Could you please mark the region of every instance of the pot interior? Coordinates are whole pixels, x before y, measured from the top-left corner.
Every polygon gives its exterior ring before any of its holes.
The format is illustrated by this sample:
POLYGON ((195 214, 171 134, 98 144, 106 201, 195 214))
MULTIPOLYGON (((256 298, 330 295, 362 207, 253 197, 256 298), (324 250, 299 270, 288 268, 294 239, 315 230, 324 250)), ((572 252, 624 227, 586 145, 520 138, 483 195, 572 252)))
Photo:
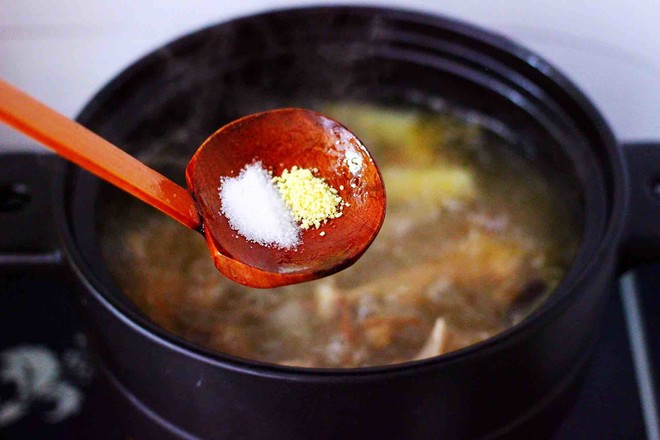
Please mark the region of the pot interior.
MULTIPOLYGON (((484 252, 510 254, 522 261, 530 257, 516 237, 538 231, 538 259, 550 259, 547 270, 507 287, 506 259, 497 291, 484 300, 476 286, 463 300, 473 313, 482 303, 495 304, 485 315, 472 319, 482 331, 466 335, 454 329, 455 350, 490 337, 515 324, 570 283, 604 231, 607 214, 607 185, 594 143, 577 120, 561 89, 540 71, 541 61, 530 62, 529 54, 496 37, 450 21, 391 11, 364 9, 317 9, 266 14, 212 27, 172 43, 132 66, 93 100, 81 117, 87 126, 184 186, 184 168, 200 144, 221 125, 247 114, 285 106, 313 108, 334 116, 357 133, 371 150, 387 176, 390 165, 401 165, 392 172, 405 182, 389 196, 393 200, 416 186, 400 176, 421 176, 430 168, 447 170, 460 181, 466 158, 476 161, 479 170, 499 176, 493 180, 476 179, 501 186, 500 191, 488 192, 484 200, 507 205, 509 216, 478 218, 479 208, 469 214, 479 230, 488 237, 512 217, 511 233, 484 252), (399 154, 375 144, 414 136, 442 137, 441 149, 429 160, 425 149, 399 154), (506 288, 515 291, 504 306, 500 301, 506 288), (438 153, 451 158, 447 163, 438 153)), ((252 332, 265 319, 262 311, 279 307, 280 319, 290 327, 303 326, 299 311, 278 302, 285 294, 345 305, 330 311, 347 338, 355 336, 382 347, 403 336, 385 325, 419 327, 426 336, 447 325, 459 328, 471 319, 418 322, 404 315, 384 321, 373 313, 369 330, 359 334, 346 315, 368 313, 369 303, 345 306, 347 296, 359 294, 345 274, 338 274, 339 296, 332 291, 334 280, 328 279, 295 287, 300 290, 250 291, 232 286, 219 289, 218 274, 209 272, 210 258, 198 257, 205 247, 202 239, 116 189, 82 172, 73 180, 72 221, 79 247, 97 285, 117 306, 154 332, 197 350, 211 349, 228 355, 297 366, 356 367, 410 361, 422 347, 408 347, 402 357, 383 348, 387 355, 376 355, 366 361, 312 364, 293 356, 277 359, 245 350, 246 338, 233 321, 245 301, 265 304, 242 318, 252 323, 252 332), (125 260, 125 252, 155 252, 158 260, 175 266, 164 271, 125 260), (175 269, 185 266, 197 288, 180 301, 174 300, 182 286, 175 269), (122 273, 132 272, 143 284, 132 288, 131 301, 122 293, 133 281, 122 280, 122 273), (173 243, 197 253, 180 257, 173 243), (144 241, 144 232, 154 224, 151 239, 144 241), (199 325, 191 326, 185 322, 192 313, 199 325)), ((387 302, 393 283, 405 290, 422 276, 431 254, 424 228, 416 233, 413 225, 412 232, 398 233, 409 244, 406 271, 390 263, 398 258, 388 242, 372 245, 382 252, 375 267, 366 269, 368 282, 355 282, 367 293, 380 282, 378 301, 387 302), (404 274, 395 282, 391 274, 404 274)), ((426 224, 451 215, 451 209, 465 209, 459 190, 438 212, 420 210, 426 224)), ((426 295, 435 281, 436 296, 449 295, 438 277, 426 283, 426 295)), ((456 240, 468 240, 469 231, 455 220, 456 240)), ((437 254, 447 260, 453 255, 438 241, 437 254)), ((390 201, 389 218, 406 208, 390 201)), ((299 351, 315 350, 305 338, 299 351)), ((470 279, 480 277, 466 266, 470 279)), ((457 306, 440 299, 445 309, 457 306)), ((430 185, 443 185, 431 176, 430 185)), ((285 342, 270 340, 271 346, 285 342)))

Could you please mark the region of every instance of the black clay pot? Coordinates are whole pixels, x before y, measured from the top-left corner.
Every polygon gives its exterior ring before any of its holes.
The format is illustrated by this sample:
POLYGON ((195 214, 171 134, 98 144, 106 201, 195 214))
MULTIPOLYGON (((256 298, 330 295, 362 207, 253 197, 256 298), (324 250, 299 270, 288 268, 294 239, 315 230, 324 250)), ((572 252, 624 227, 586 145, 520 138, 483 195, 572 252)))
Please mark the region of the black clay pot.
POLYGON ((119 422, 134 439, 426 439, 491 438, 516 435, 539 439, 551 424, 552 403, 563 402, 588 358, 612 281, 623 265, 656 256, 660 250, 660 204, 650 187, 660 174, 660 148, 651 145, 619 146, 599 113, 575 87, 544 60, 508 40, 454 20, 393 10, 342 7, 286 10, 244 18, 205 29, 166 46, 134 64, 100 92, 81 113, 79 122, 140 157, 141 145, 159 143, 160 158, 175 153, 188 158, 209 132, 242 114, 297 101, 350 98, 431 106, 439 104, 477 111, 516 136, 518 151, 565 185, 584 226, 579 251, 566 277, 547 301, 520 324, 482 343, 436 358, 385 367, 339 370, 319 370, 269 365, 215 353, 178 338, 152 324, 117 290, 100 257, 95 227, 98 210, 107 200, 107 186, 77 167, 46 157, 4 157, 1 165, 5 182, 23 182, 32 188, 33 202, 22 210, 21 187, 3 187, 12 197, 3 209, 2 247, 16 252, 2 256, 1 267, 24 270, 57 266, 70 268, 100 370, 112 388, 119 422), (52 186, 53 201, 45 201, 42 195, 52 186))

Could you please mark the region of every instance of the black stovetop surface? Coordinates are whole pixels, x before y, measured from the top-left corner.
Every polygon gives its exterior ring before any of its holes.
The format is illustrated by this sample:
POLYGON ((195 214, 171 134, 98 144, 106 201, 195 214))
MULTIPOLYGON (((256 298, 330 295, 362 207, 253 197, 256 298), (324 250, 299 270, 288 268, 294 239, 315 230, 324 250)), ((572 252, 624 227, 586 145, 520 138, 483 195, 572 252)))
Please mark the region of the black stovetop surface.
MULTIPOLYGON (((8 440, 77 439, 111 440, 123 438, 119 425, 113 422, 112 413, 105 408, 102 388, 96 381, 86 355, 85 345, 71 291, 59 277, 45 275, 38 277, 21 275, 0 278, 0 410, 0 437, 8 440), (43 366, 36 368, 33 362, 38 362, 43 366)), ((660 440, 656 403, 659 390, 653 376, 660 361, 660 276, 660 265, 646 267, 624 277, 612 293, 605 324, 576 401, 556 431, 554 439, 641 439, 660 440)))

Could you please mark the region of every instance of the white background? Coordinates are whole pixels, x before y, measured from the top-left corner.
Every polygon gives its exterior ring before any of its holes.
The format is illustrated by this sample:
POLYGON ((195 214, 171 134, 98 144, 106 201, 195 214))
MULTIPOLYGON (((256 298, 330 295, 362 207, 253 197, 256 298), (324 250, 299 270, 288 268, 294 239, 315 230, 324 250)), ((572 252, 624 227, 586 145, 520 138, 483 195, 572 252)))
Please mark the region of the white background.
MULTIPOLYGON (((204 26, 236 17, 270 9, 321 3, 317 1, 253 0, 227 1, 195 0, 182 1, 102 0, 0 0, 0 77, 22 88, 67 115, 74 116, 104 84, 132 62, 170 40, 204 26)), ((424 0, 376 1, 362 0, 359 5, 386 5, 443 14, 474 23, 506 35, 538 52, 560 68, 588 94, 604 114, 622 140, 641 139, 660 139, 660 0, 540 0, 424 0)), ((0 149, 24 148, 32 143, 3 126, 0 130, 0 149)), ((323 4, 357 3, 327 1, 323 4)))

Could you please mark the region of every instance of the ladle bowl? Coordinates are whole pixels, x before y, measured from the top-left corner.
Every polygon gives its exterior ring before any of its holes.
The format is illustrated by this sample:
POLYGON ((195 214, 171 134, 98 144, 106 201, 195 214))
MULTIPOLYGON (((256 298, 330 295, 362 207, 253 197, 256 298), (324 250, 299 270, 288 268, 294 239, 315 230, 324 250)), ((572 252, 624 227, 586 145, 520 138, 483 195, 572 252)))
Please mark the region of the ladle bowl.
POLYGON ((219 129, 200 146, 186 169, 188 191, 84 127, 43 104, 0 79, 0 120, 49 147, 60 155, 144 201, 190 228, 204 233, 212 257, 218 270, 234 281, 253 287, 266 288, 309 281, 329 275, 349 266, 363 254, 376 237, 385 216, 385 194, 380 172, 367 150, 354 134, 337 122, 313 111, 294 108, 272 110, 244 117, 219 129), (301 245, 288 249, 263 246, 249 241, 229 227, 228 219, 222 215, 219 192, 220 178, 236 176, 244 166, 259 160, 277 175, 283 170, 295 166, 316 169, 346 202, 342 215, 323 227, 324 235, 315 229, 303 231, 301 245))
POLYGON ((254 287, 271 287, 311 280, 334 273, 350 265, 360 257, 376 237, 385 216, 385 195, 381 175, 368 151, 355 135, 339 123, 314 111, 294 108, 286 108, 250 115, 224 126, 205 141, 192 158, 186 170, 186 179, 205 221, 204 233, 216 267, 230 278, 254 287), (220 177, 235 177, 246 165, 259 161, 276 176, 293 167, 318 169, 318 175, 339 192, 345 203, 341 217, 333 219, 318 229, 313 227, 302 232, 300 245, 286 249, 260 245, 249 241, 232 229, 222 211, 218 189, 220 177))

